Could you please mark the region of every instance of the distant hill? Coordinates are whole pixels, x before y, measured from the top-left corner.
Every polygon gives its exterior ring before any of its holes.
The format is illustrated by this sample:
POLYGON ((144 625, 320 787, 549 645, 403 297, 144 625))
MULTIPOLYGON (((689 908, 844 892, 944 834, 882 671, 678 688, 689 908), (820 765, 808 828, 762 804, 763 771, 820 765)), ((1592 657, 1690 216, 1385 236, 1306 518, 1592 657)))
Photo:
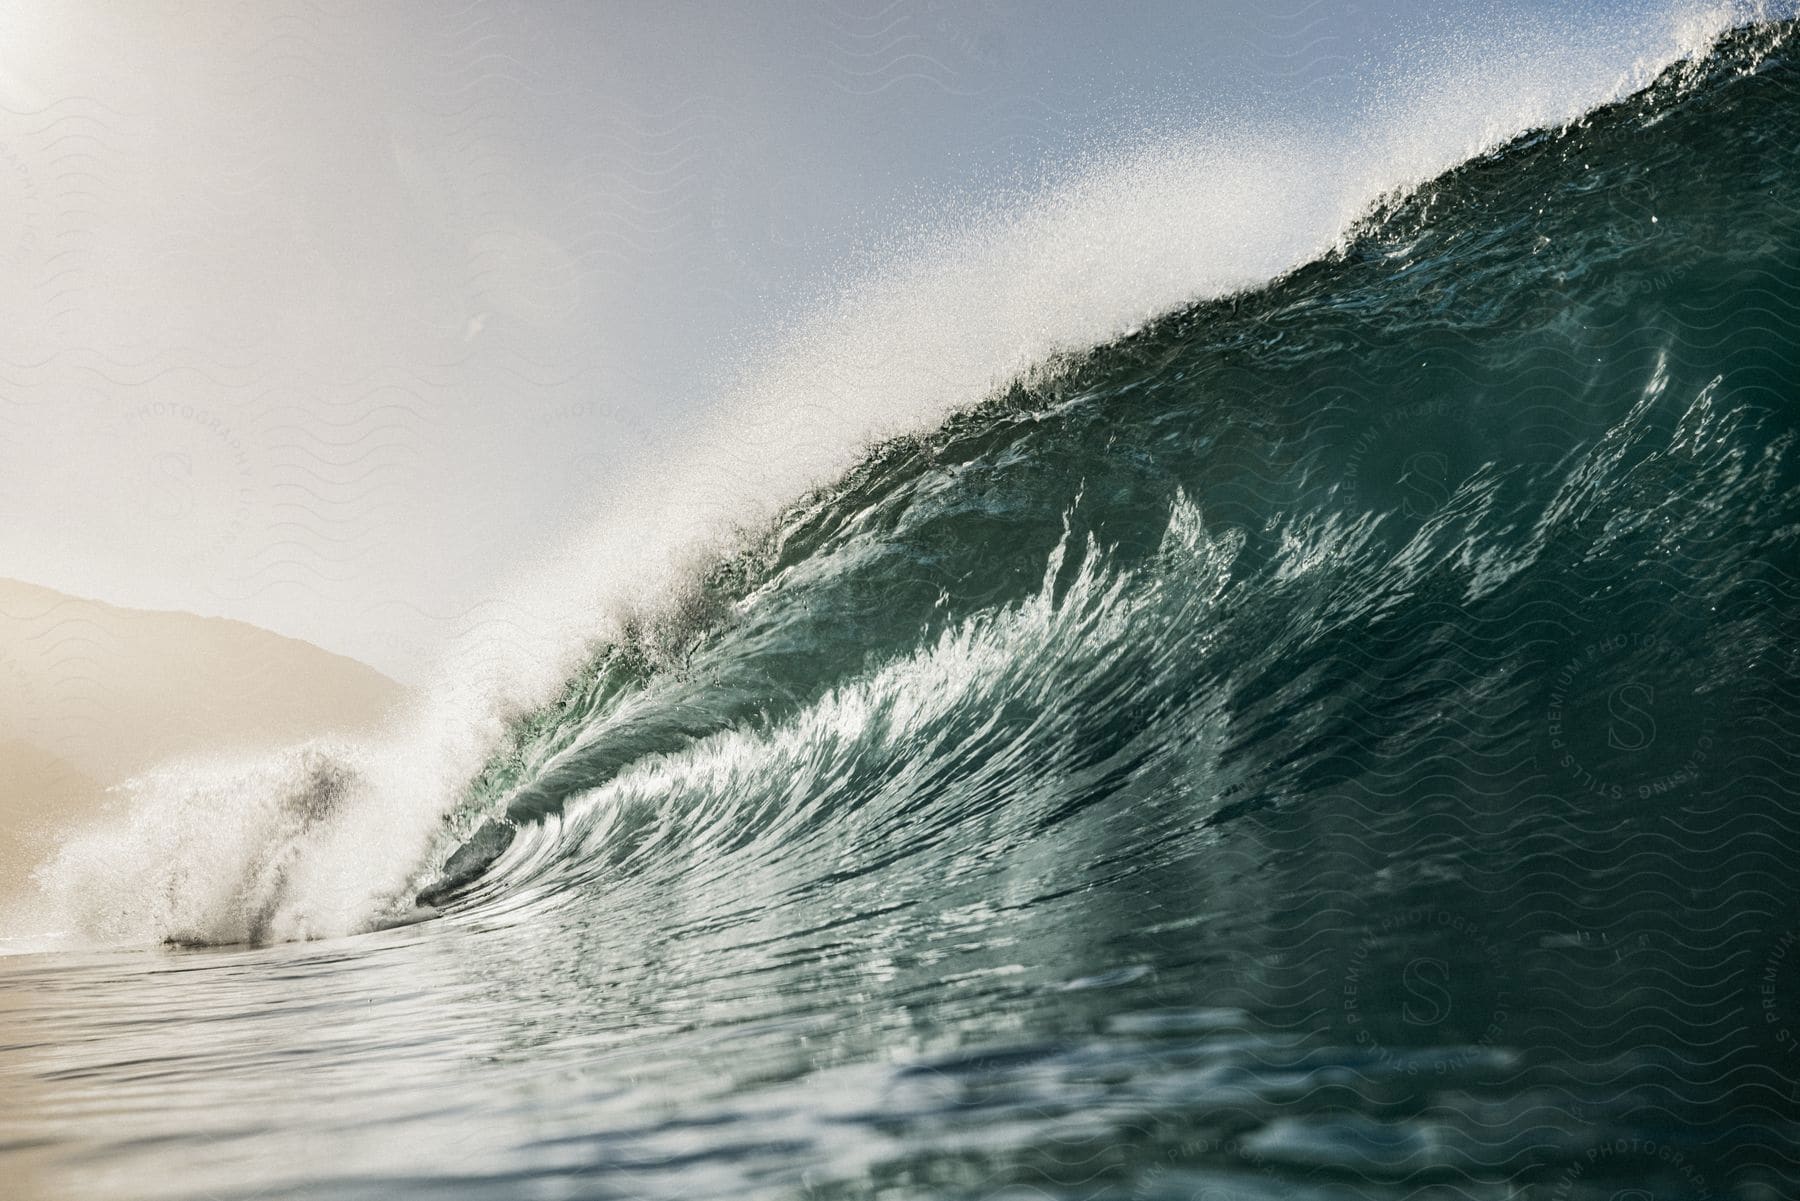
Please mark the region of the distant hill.
POLYGON ((183 613, 125 609, 9 580, 0 580, 0 892, 7 891, 55 833, 95 810, 106 787, 169 758, 193 752, 271 748, 321 735, 355 733, 377 727, 405 698, 402 687, 365 664, 244 623, 183 613))
POLYGON ((59 821, 66 822, 71 815, 90 813, 101 792, 101 785, 65 761, 35 745, 16 739, 0 739, 0 896, 4 896, 54 844, 59 821))

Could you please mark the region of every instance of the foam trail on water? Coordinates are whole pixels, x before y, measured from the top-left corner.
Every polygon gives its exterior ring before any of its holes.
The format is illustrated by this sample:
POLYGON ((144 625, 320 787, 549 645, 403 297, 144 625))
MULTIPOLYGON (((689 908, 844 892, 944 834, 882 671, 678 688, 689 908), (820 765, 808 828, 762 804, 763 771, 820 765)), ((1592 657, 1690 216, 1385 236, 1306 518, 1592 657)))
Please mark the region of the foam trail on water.
POLYGON ((841 475, 872 440, 928 428, 1014 379, 1111 340, 1186 304, 1257 287, 1335 249, 1378 203, 1533 128, 1559 126, 1644 86, 1674 62, 1703 53, 1729 28, 1765 14, 1740 4, 1670 5, 1609 27, 1492 31, 1418 51, 1425 70, 1369 84, 1360 109, 1328 128, 1258 120, 1159 139, 1101 155, 1055 187, 953 222, 884 255, 801 318, 746 367, 705 429, 620 481, 583 538, 526 576, 513 599, 531 650, 518 653, 519 629, 507 630, 508 656, 476 642, 449 655, 420 710, 366 745, 309 747, 249 763, 175 764, 128 787, 129 819, 73 839, 43 873, 38 925, 109 941, 184 940, 215 942, 331 936, 363 929, 404 908, 421 874, 446 852, 442 820, 518 716, 552 700, 582 660, 635 615, 667 609, 707 561, 811 487, 841 475))

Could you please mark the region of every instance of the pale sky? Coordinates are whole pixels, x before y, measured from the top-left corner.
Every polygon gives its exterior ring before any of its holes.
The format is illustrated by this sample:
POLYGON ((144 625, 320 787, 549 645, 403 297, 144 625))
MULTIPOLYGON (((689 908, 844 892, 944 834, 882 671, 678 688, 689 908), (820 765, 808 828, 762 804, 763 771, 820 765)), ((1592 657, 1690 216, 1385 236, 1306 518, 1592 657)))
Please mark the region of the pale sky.
MULTIPOLYGON (((1328 125, 1335 110, 1378 102, 1384 81, 1419 68, 1420 46, 1486 17, 1490 4, 1209 0, 1148 4, 872 0, 855 4, 446 3, 8 3, 0 13, 0 574, 122 604, 236 617, 358 657, 402 679, 417 679, 439 645, 475 622, 521 561, 554 548, 615 471, 659 453, 717 400, 734 367, 776 339, 782 322, 881 260, 879 249, 1066 172, 1123 140, 1242 120, 1328 125)), ((1531 22, 1548 4, 1511 3, 1507 20, 1531 22)), ((1633 6, 1599 5, 1615 21, 1633 6)))

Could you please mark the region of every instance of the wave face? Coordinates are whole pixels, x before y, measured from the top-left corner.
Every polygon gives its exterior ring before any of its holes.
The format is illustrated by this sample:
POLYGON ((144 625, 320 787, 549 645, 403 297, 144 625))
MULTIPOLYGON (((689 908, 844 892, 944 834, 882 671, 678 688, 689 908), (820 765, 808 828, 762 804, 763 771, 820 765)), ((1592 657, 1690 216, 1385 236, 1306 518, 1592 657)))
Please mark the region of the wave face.
MULTIPOLYGON (((61 930, 78 944, 264 942, 340 936, 413 916, 413 897, 442 901, 478 874, 514 833, 645 754, 673 752, 705 735, 790 715, 845 681, 846 670, 908 652, 923 623, 972 614, 1011 595, 971 560, 944 597, 896 591, 898 638, 849 613, 793 629, 792 672, 770 672, 772 649, 750 650, 728 633, 751 594, 781 593, 771 604, 833 605, 834 589, 889 586, 877 570, 852 566, 857 555, 895 552, 819 536, 812 526, 859 519, 859 482, 894 471, 890 452, 869 461, 870 445, 910 437, 929 449, 964 425, 944 423, 995 393, 1013 393, 1012 407, 1043 414, 1083 378, 1102 391, 1108 361, 1139 353, 1147 324, 1225 297, 1244 297, 1310 264, 1336 263, 1380 207, 1529 130, 1560 128, 1645 87, 1670 67, 1700 59, 1750 11, 1738 4, 1648 4, 1628 21, 1557 19, 1422 42, 1416 71, 1370 84, 1329 126, 1243 121, 1114 146, 1045 186, 899 240, 781 334, 728 385, 710 423, 652 458, 603 500, 590 533, 525 581, 476 639, 454 649, 422 706, 374 743, 303 748, 263 759, 173 764, 128 786, 126 820, 70 841, 45 876, 43 913, 6 921, 8 934, 61 930), (696 652, 706 661, 707 683, 682 690, 696 652), (776 577, 818 575, 805 589, 776 577)), ((1070 497, 1051 489, 1018 498, 1044 526, 1029 543, 1036 578, 1070 497)), ((988 536, 1016 538, 1005 521, 937 522, 985 562, 988 536)), ((1234 419, 1161 388, 1154 401, 1228 431, 1234 419)), ((1070 514, 1078 557, 1087 533, 1117 537, 1085 514, 1070 514)), ((1217 499, 1195 493, 1212 523, 1217 499)), ((1181 479, 1180 460, 1158 466, 1181 479)))
MULTIPOLYGON (((400 1179, 374 1150, 261 1183, 293 1195, 574 1195, 618 1167, 638 1194, 972 1195, 1012 1187, 1051 1195, 1173 1197, 1777 1197, 1798 1188, 1800 751, 1800 71, 1785 24, 1746 29, 1565 130, 1527 134, 1392 199, 1337 249, 1261 287, 1190 306, 1035 374, 929 431, 894 437, 696 578, 676 603, 618 625, 552 701, 514 722, 495 753, 403 865, 389 919, 423 886, 437 920, 367 936, 362 985, 343 984, 341 952, 250 951, 289 970, 256 976, 228 956, 234 1011, 282 1013, 290 980, 332 981, 295 1022, 351 1022, 283 1085, 289 1143, 231 1129, 208 1135, 230 1164, 301 1162, 310 1097, 405 1124, 421 1150, 400 1179), (387 1066, 417 1104, 393 1119, 393 1091, 339 1094, 346 1072, 387 1066), (560 1072, 553 1114, 529 1101, 560 1072)), ((355 860, 387 854, 335 820, 384 768, 314 748, 220 832, 185 826, 154 845, 159 864, 210 838, 246 868, 201 898, 145 870, 164 937, 279 937, 282 902, 316 867, 291 849, 304 834, 355 860)), ((252 1030, 191 1065, 218 1091, 252 1030)))
MULTIPOLYGON (((1715 785, 1742 789, 1745 765, 1779 766, 1757 720, 1777 718, 1792 650, 1794 232, 1792 68, 1783 27, 1734 34, 1722 49, 1562 132, 1531 134, 1386 205, 1345 248, 1259 291, 1197 306, 1069 363, 923 435, 887 441, 843 480, 788 510, 778 527, 696 585, 679 612, 606 645, 556 702, 529 716, 476 783, 471 810, 522 832, 462 903, 531 895, 550 905, 581 903, 588 884, 617 890, 736 874, 769 859, 813 879, 812 854, 937 872, 942 854, 982 871, 1045 840, 1072 853, 1112 820, 1160 840, 1256 812, 1255 824, 1400 821, 1402 831, 1626 819, 1662 809, 1691 817, 1715 785)), ((1480 865, 1510 880, 1515 859, 1480 865)))
POLYGON ((1755 976, 1800 897, 1791 865, 1800 835, 1800 582, 1795 544, 1800 508, 1800 66, 1756 33, 1561 135, 1535 135, 1449 173, 1384 212, 1346 250, 1258 293, 1185 311, 923 436, 889 444, 708 585, 708 627, 658 666, 619 648, 525 733, 490 778, 521 833, 458 904, 474 920, 602 922, 667 949, 667 980, 694 971, 749 1000, 758 972, 916 1028, 1016 1028, 1045 1041, 1017 1059, 951 1054, 892 1086, 937 1102, 1031 1130, 1025 1148, 973 1152, 982 1182, 1067 1183, 1120 1168, 1138 1137, 1173 1165, 1152 1194, 1263 1196, 1348 1175, 1363 1195, 1410 1195, 1429 1180, 1518 1175, 1575 1197, 1645 1186, 1672 1198, 1795 1167, 1793 1152, 1741 1134, 1773 1119, 1784 1074, 1758 1018, 1755 976), (1600 1160, 1610 1130, 1667 1122, 1682 1131, 1600 1160), (1054 1134, 1074 1081, 1099 1115, 1054 1134))

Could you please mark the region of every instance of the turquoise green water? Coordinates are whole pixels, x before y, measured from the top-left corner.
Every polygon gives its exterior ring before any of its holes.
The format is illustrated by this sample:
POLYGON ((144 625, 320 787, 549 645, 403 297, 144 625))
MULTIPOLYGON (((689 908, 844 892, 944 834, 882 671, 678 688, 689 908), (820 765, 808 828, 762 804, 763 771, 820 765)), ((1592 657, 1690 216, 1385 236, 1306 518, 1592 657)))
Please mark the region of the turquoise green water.
POLYGON ((448 872, 420 876, 435 917, 347 940, 256 948, 75 952, 4 960, 8 1158, 26 1195, 217 1197, 510 1197, 1775 1198, 1800 1195, 1800 886, 1800 456, 1800 67, 1780 28, 1753 31, 1569 131, 1531 135, 1394 203, 1347 250, 1251 294, 1183 312, 917 438, 882 446, 849 478, 796 506, 754 552, 717 570, 680 620, 604 652, 476 781, 455 821, 483 832, 448 872))

